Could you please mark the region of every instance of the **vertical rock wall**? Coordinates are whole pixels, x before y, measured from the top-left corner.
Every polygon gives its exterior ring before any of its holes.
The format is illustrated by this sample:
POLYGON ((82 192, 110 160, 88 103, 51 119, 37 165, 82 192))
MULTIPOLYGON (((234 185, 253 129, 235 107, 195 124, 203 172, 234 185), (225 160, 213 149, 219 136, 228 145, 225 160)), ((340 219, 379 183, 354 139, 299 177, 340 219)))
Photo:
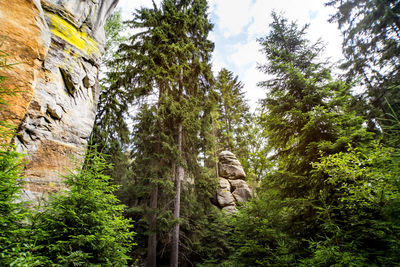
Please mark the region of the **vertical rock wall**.
POLYGON ((65 174, 67 169, 74 166, 72 158, 80 160, 87 144, 87 139, 91 132, 94 121, 99 90, 98 79, 99 61, 104 49, 105 40, 103 27, 106 19, 119 0, 14 0, 0 1, 0 38, 3 38, 0 49, 10 54, 8 62, 19 63, 11 69, 3 70, 1 74, 8 77, 5 87, 18 89, 19 95, 9 99, 10 105, 1 111, 0 119, 12 122, 18 129, 18 135, 15 140, 18 150, 26 154, 27 163, 25 173, 27 181, 26 192, 29 198, 35 198, 45 193, 57 190, 62 186, 60 175, 65 174))

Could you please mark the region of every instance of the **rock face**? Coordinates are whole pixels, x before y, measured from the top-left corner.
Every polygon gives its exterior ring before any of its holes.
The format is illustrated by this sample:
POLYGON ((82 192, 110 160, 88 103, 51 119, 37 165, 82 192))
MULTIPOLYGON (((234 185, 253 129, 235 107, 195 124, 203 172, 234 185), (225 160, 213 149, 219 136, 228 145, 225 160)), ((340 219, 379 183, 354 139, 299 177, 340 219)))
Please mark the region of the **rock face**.
POLYGON ((252 192, 251 188, 248 185, 243 179, 245 179, 246 175, 240 163, 237 159, 234 154, 228 151, 224 151, 219 154, 218 172, 220 177, 218 179, 219 185, 218 190, 216 196, 216 203, 220 208, 228 213, 234 213, 238 210, 236 208, 237 204, 245 202, 251 198, 252 192))
POLYGON ((222 151, 219 155, 219 159, 218 168, 219 176, 222 177, 233 180, 234 179, 245 179, 246 175, 240 163, 236 158, 234 154, 228 151, 222 151))
POLYGON ((26 188, 27 196, 36 197, 47 192, 57 190, 61 187, 60 174, 65 174, 68 168, 74 167, 72 158, 81 159, 93 126, 99 92, 98 77, 99 61, 104 49, 104 22, 119 0, 9 0, 11 1, 0 1, 0 35, 3 40, 3 44, 0 49, 8 53, 10 63, 19 63, 0 74, 8 77, 5 87, 18 89, 18 96, 8 99, 10 105, 1 111, 0 119, 9 121, 18 127, 18 134, 15 140, 18 150, 26 154, 27 163, 25 173, 28 182, 26 188))

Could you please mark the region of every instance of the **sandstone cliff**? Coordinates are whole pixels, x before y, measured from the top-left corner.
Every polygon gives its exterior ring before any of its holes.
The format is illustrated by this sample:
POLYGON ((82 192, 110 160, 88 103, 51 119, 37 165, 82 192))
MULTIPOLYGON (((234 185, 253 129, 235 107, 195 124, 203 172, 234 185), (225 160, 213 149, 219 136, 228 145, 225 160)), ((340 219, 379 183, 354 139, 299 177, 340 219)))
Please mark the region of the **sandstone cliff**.
POLYGON ((219 155, 218 171, 220 176, 218 179, 219 185, 215 200, 216 204, 223 210, 229 213, 233 213, 237 211, 236 206, 241 203, 246 202, 250 198, 252 194, 252 190, 244 180, 246 175, 240 163, 237 159, 234 154, 228 151, 222 151, 219 155))
POLYGON ((61 187, 60 175, 73 166, 72 158, 80 159, 87 143, 87 139, 91 132, 95 116, 97 99, 99 94, 98 75, 99 61, 104 49, 105 40, 103 27, 106 19, 119 0, 11 0, 9 1, 0 1, 0 36, 3 40, 0 49, 10 54, 9 61, 19 63, 2 75, 9 77, 6 87, 15 88, 21 93, 9 100, 10 104, 0 115, 0 119, 12 122, 18 129, 18 135, 15 140, 18 150, 26 154, 27 163, 25 173, 28 182, 25 190, 29 198, 35 198, 46 192, 57 190, 61 187))

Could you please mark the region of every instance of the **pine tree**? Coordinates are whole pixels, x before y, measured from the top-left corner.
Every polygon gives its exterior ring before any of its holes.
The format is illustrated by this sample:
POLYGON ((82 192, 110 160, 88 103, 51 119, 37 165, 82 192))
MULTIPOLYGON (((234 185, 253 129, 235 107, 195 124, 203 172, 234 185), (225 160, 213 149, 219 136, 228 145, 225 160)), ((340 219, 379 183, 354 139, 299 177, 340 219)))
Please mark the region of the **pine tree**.
MULTIPOLYGON (((137 222, 136 226, 138 230, 138 243, 145 247, 147 237, 147 265, 152 266, 156 265, 158 237, 163 238, 165 233, 169 231, 171 218, 170 205, 173 194, 173 181, 167 177, 171 177, 171 168, 172 164, 171 157, 165 156, 172 153, 170 145, 171 141, 168 134, 165 134, 165 128, 160 123, 157 113, 157 106, 151 106, 146 104, 141 107, 135 118, 135 123, 133 127, 131 158, 132 156, 133 184, 128 193, 133 197, 134 201, 127 213, 137 222), (164 134, 160 134, 160 129, 163 129, 164 134)), ((142 254, 139 250, 137 253, 142 254)))
MULTIPOLYGON (((224 68, 219 71, 216 79, 215 88, 218 96, 217 100, 219 112, 217 142, 219 147, 223 150, 228 150, 234 153, 242 164, 247 161, 249 157, 248 144, 249 139, 246 132, 247 126, 250 122, 250 117, 249 108, 246 101, 243 89, 243 84, 239 81, 237 75, 235 78, 232 72, 224 68)), ((245 170, 248 170, 248 164, 244 164, 245 170)))
POLYGON ((117 197, 125 204, 128 205, 133 201, 129 191, 132 186, 132 171, 130 165, 131 162, 129 157, 130 131, 128 124, 130 118, 128 114, 131 107, 132 98, 130 93, 119 87, 116 83, 118 79, 117 73, 121 70, 122 65, 118 63, 119 54, 117 52, 119 45, 127 39, 124 35, 126 27, 121 21, 121 11, 116 9, 107 20, 105 25, 106 43, 105 50, 100 67, 100 93, 95 121, 89 142, 93 146, 100 152, 110 156, 105 158, 114 168, 104 170, 104 173, 111 176, 113 184, 121 185, 116 192, 117 197))
MULTIPOLYGON (((124 71, 119 73, 118 84, 144 102, 149 104, 142 107, 143 114, 154 123, 154 132, 146 132, 149 137, 153 136, 155 140, 150 140, 154 145, 143 151, 135 151, 136 156, 142 153, 148 157, 148 164, 153 170, 153 174, 136 170, 138 176, 146 180, 152 188, 149 201, 150 214, 148 218, 150 231, 148 241, 147 266, 156 266, 156 248, 157 244, 156 233, 158 229, 156 216, 162 194, 159 186, 166 183, 159 180, 171 181, 175 182, 174 219, 173 223, 171 265, 175 267, 178 263, 181 182, 189 165, 189 161, 199 165, 197 158, 199 154, 198 139, 202 128, 201 119, 205 115, 204 109, 212 77, 209 62, 213 44, 206 39, 212 25, 208 22, 206 11, 207 7, 206 1, 200 0, 181 1, 173 0, 166 0, 161 2, 159 7, 153 3, 153 8, 142 8, 137 10, 133 19, 127 24, 134 28, 141 28, 140 32, 130 37, 129 43, 120 47, 119 51, 121 55, 120 62, 125 64, 124 71), (147 149, 153 149, 153 153, 147 153, 147 149)), ((146 136, 139 132, 134 135, 141 138, 146 136)), ((142 162, 138 156, 133 159, 137 163, 142 162)))
MULTIPOLYGON (((347 72, 347 76, 349 80, 361 80, 363 86, 368 90, 360 96, 361 100, 361 109, 360 113, 364 113, 368 120, 369 128, 379 132, 377 124, 381 127, 392 125, 390 116, 392 107, 397 110, 400 104, 400 98, 398 85, 400 78, 400 65, 399 61, 400 47, 400 21, 399 17, 400 11, 400 2, 392 0, 365 0, 355 1, 329 0, 326 5, 337 7, 337 11, 331 18, 331 22, 337 22, 344 36, 343 45, 343 51, 346 61, 342 66, 347 72)), ((396 111, 396 116, 400 115, 396 111)))
POLYGON ((323 181, 312 181, 311 162, 317 162, 321 152, 326 153, 335 153, 344 149, 348 143, 358 144, 369 138, 361 126, 362 119, 349 112, 348 107, 352 99, 349 84, 333 79, 328 65, 318 60, 323 50, 323 45, 319 42, 312 44, 305 38, 307 26, 300 28, 294 23, 290 23, 284 18, 272 12, 273 21, 271 25, 271 31, 267 37, 259 40, 268 59, 268 64, 260 66, 260 70, 275 77, 259 84, 268 90, 267 97, 261 101, 265 114, 263 124, 268 136, 268 144, 275 152, 274 159, 280 160, 280 169, 287 171, 286 189, 289 194, 306 196, 312 190, 319 190, 314 186, 323 181))
MULTIPOLYGON (((21 201, 22 193, 22 170, 23 166, 22 161, 22 155, 14 151, 13 147, 11 146, 7 149, 0 149, 0 236, 0 265, 4 266, 8 266, 11 264, 22 260, 21 254, 28 252, 27 246, 29 246, 29 241, 25 239, 27 238, 28 227, 25 221, 28 215, 27 203, 21 201)), ((19 263, 31 264, 35 266, 26 256, 26 259, 19 263)))
POLYGON ((52 264, 61 265, 86 265, 119 266, 127 265, 129 258, 128 253, 133 244, 132 239, 133 233, 130 229, 130 221, 122 216, 124 208, 114 194, 116 186, 110 185, 110 177, 103 174, 104 169, 110 169, 103 157, 94 149, 88 149, 85 166, 81 169, 77 169, 65 178, 65 183, 68 187, 68 191, 52 195, 44 207, 40 207, 38 212, 33 222, 34 240, 37 247, 35 253, 51 260, 52 264))
POLYGON ((285 233, 291 240, 287 254, 291 249, 294 256, 304 256, 304 240, 316 237, 321 230, 316 220, 316 212, 321 205, 320 192, 325 190, 331 197, 335 190, 325 183, 325 174, 314 170, 311 163, 318 162, 321 154, 327 155, 346 150, 347 144, 362 145, 369 141, 370 136, 362 126, 363 120, 355 115, 349 108, 352 98, 349 85, 344 82, 333 79, 328 64, 319 59, 324 48, 320 42, 310 43, 306 37, 307 26, 300 27, 294 22, 290 22, 282 16, 272 13, 272 20, 270 33, 259 41, 269 62, 265 65, 261 65, 259 69, 273 78, 259 84, 268 90, 267 97, 262 100, 263 113, 261 123, 268 139, 268 146, 273 155, 269 158, 275 165, 262 182, 262 188, 272 195, 265 200, 273 204, 278 201, 282 207, 282 211, 273 211, 277 214, 282 213, 281 225, 274 226, 268 223, 273 219, 267 219, 263 227, 279 228, 284 229, 285 233))
POLYGON ((100 78, 100 93, 97 112, 93 130, 90 138, 92 143, 97 145, 98 149, 104 153, 111 154, 115 152, 117 153, 121 151, 114 151, 111 147, 125 146, 129 141, 129 131, 127 123, 127 117, 129 104, 132 100, 129 92, 120 88, 116 82, 118 77, 116 73, 121 70, 121 64, 117 64, 119 56, 116 50, 120 44, 124 42, 126 38, 121 35, 125 28, 121 21, 121 13, 118 9, 108 18, 105 25, 106 41, 105 53, 102 60, 100 78))

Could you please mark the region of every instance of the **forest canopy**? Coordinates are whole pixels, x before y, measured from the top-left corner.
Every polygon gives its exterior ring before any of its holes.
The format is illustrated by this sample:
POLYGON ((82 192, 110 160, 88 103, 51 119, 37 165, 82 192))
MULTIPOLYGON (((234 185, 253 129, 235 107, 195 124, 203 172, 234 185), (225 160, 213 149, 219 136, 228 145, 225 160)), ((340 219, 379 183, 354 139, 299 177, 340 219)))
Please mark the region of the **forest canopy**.
MULTIPOLYGON (((399 88, 400 6, 399 1, 347 0, 326 1, 326 5, 336 8, 329 21, 338 25, 343 34, 343 62, 337 66, 325 58, 323 41, 312 42, 308 33, 309 25, 302 25, 282 13, 272 12, 267 35, 258 37, 257 42, 264 58, 257 68, 264 78, 257 83, 264 91, 256 109, 251 108, 246 95, 246 86, 233 71, 225 67, 213 73, 212 56, 214 45, 210 37, 212 29, 207 0, 163 0, 158 4, 136 9, 128 21, 122 21, 120 11, 114 12, 106 23, 106 50, 101 65, 100 93, 97 113, 84 164, 65 178, 68 190, 52 195, 43 205, 36 208, 17 200, 22 186, 23 160, 13 145, 0 143, 0 265, 9 266, 321 266, 398 266, 400 262, 400 100, 399 88), (236 205, 235 212, 225 212, 214 202, 219 185, 218 154, 228 150, 234 154, 246 173, 246 182, 253 191, 250 200, 236 205)), ((11 126, 0 121, 0 135, 3 140, 15 134, 11 126)), ((14 95, 14 91, 3 87, 5 77, 0 77, 0 103, 4 105, 3 95, 14 95)), ((0 68, 7 68, 7 53, 0 52, 0 68)))

